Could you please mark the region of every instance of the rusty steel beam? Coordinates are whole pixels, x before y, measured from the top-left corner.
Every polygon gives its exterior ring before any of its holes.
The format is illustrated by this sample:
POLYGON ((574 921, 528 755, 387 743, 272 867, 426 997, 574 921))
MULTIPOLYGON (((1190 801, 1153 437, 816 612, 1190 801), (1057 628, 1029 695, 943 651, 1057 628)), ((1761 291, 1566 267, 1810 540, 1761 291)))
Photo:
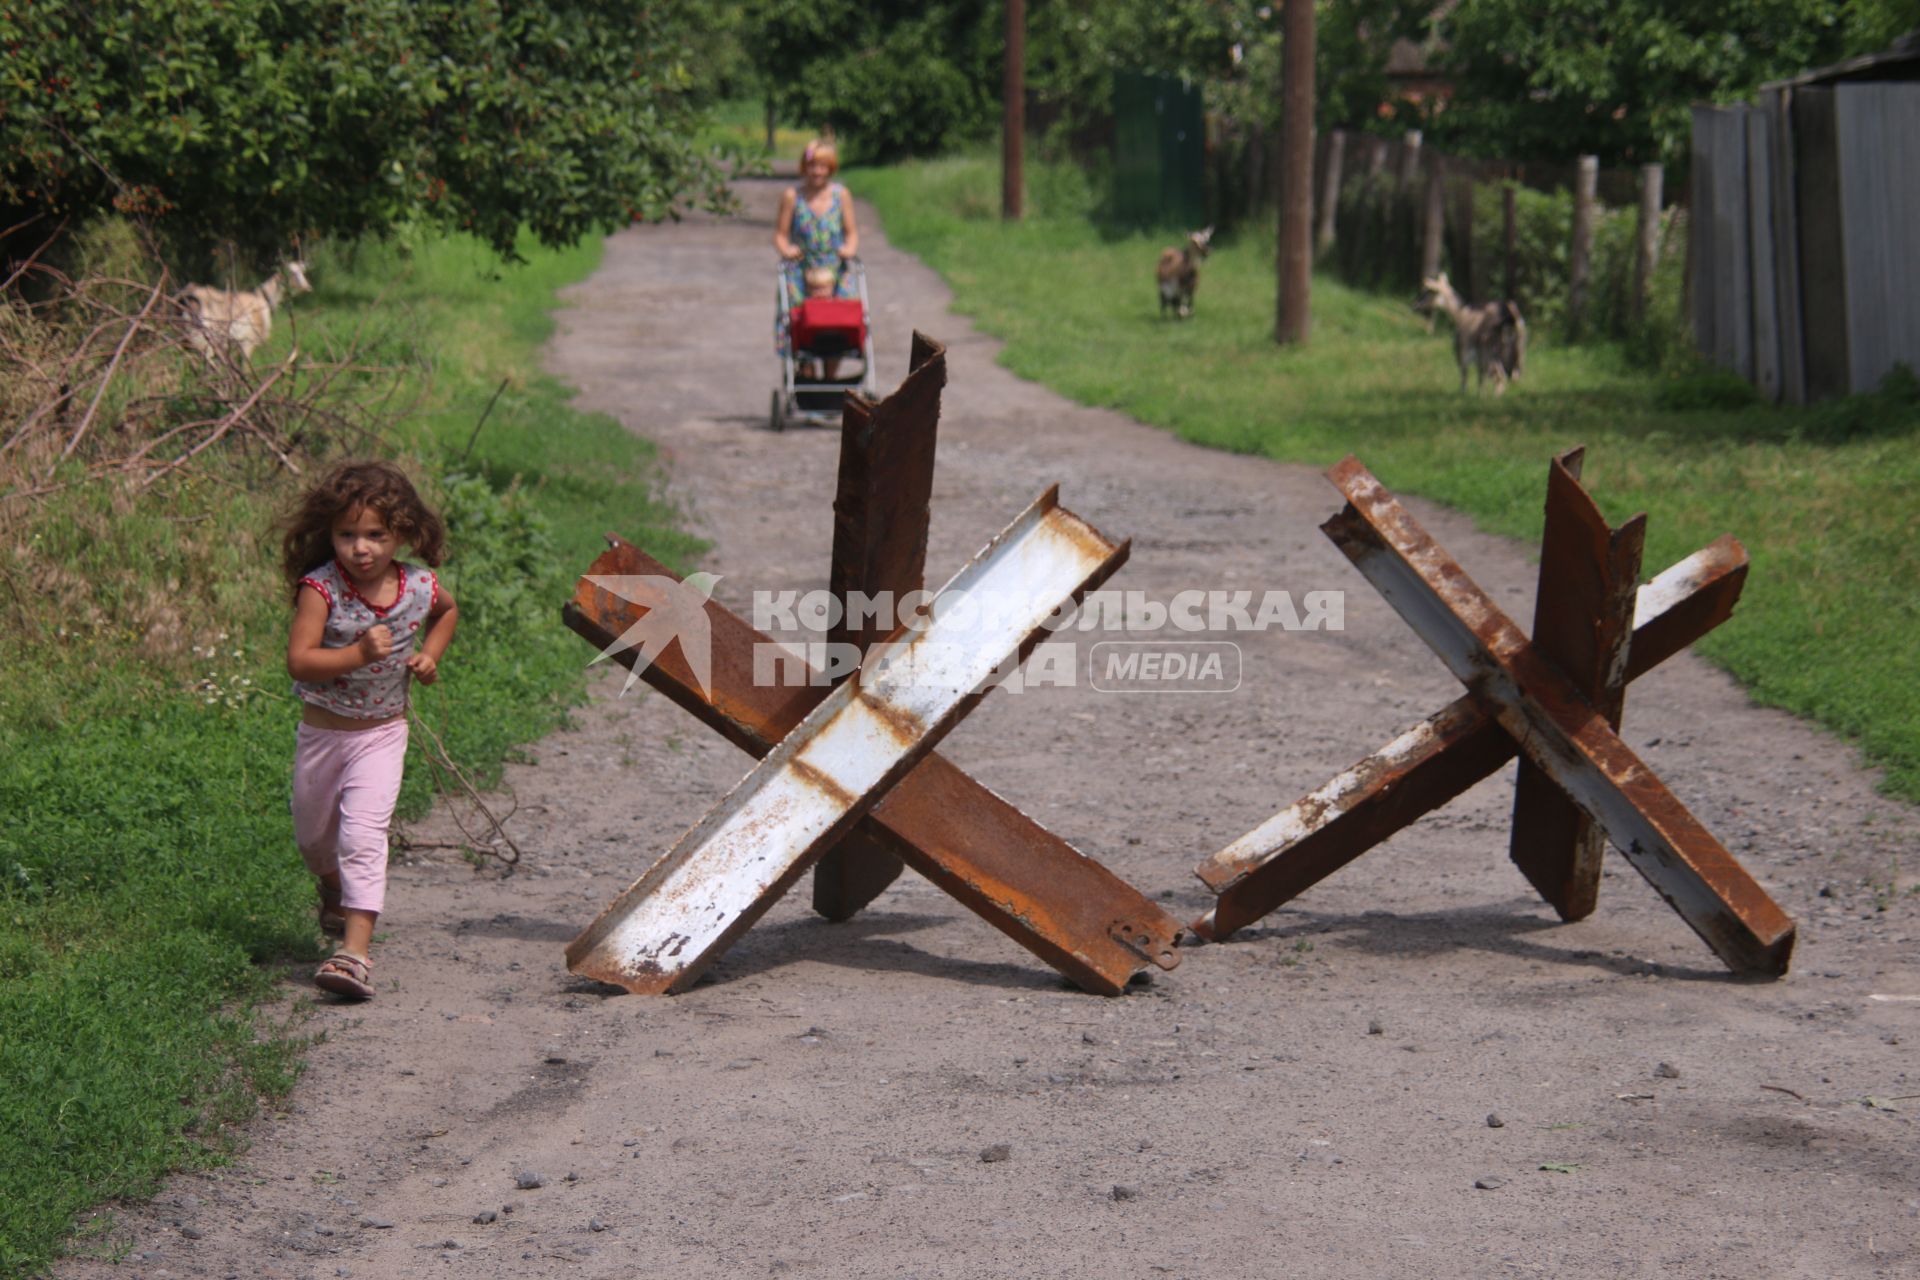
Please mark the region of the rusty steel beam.
POLYGON ((1349 503, 1321 528, 1466 686, 1489 704, 1508 733, 1608 835, 1609 839, 1729 967, 1740 973, 1779 976, 1787 970, 1795 938, 1795 923, 1613 731, 1604 718, 1362 465, 1351 456, 1328 473, 1349 503))
MULTIPOLYGON (((855 593, 898 602, 923 588, 937 429, 946 374, 945 348, 916 331, 913 335, 909 375, 895 392, 877 404, 850 394, 844 409, 830 566, 830 590, 843 602, 842 620, 829 631, 828 642, 855 644, 864 653, 893 631, 894 610, 884 620, 854 606, 855 593)), ((822 855, 813 871, 812 900, 815 911, 831 921, 846 921, 881 894, 899 875, 904 863, 889 848, 856 829, 822 855)))
POLYGON ((1218 895, 1215 904, 1189 927, 1204 940, 1219 941, 1260 919, 1412 822, 1498 770, 1517 751, 1507 733, 1469 697, 1464 697, 1395 738, 1392 742, 1201 863, 1195 871, 1218 895))
MULTIPOLYGON (((1520 750, 1490 712, 1468 693, 1203 862, 1195 872, 1219 896, 1215 906, 1189 927, 1202 938, 1217 942, 1270 913, 1380 842, 1499 770, 1520 750)), ((1625 675, 1629 682, 1667 660, 1731 616, 1746 579, 1748 556, 1737 540, 1725 536, 1676 564, 1639 589, 1625 675)))
MULTIPOLYGON (((1086 991, 1116 996, 1149 963, 1169 970, 1178 965, 1180 926, 1134 888, 935 754, 925 757, 859 824, 937 886, 1086 991)), ((706 602, 713 654, 707 695, 678 646, 669 647, 641 672, 648 684, 757 758, 765 755, 826 696, 826 688, 755 683, 753 650, 774 642, 714 601, 706 602)), ((602 650, 647 613, 646 607, 595 585, 595 578, 647 576, 674 578, 669 569, 631 545, 610 536, 610 549, 596 560, 562 613, 567 626, 602 650)), ((630 649, 613 655, 622 665, 635 666, 637 656, 630 649)))
MULTIPOLYGON (((1618 731, 1621 722, 1626 684, 1625 673, 1647 520, 1643 513, 1614 530, 1578 480, 1585 450, 1575 447, 1550 462, 1532 643, 1618 731)), ((1606 838, 1540 767, 1523 758, 1518 769, 1510 836, 1510 857, 1545 900, 1568 922, 1588 917, 1597 905, 1606 838)))

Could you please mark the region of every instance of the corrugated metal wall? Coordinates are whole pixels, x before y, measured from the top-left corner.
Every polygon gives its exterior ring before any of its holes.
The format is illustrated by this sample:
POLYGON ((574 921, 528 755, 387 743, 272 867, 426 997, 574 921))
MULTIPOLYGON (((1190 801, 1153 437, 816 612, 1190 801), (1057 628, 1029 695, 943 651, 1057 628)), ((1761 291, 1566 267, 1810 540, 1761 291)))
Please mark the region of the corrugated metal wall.
POLYGON ((1853 391, 1875 387, 1896 362, 1905 361, 1920 371, 1920 84, 1866 84, 1835 87, 1848 324, 1848 365, 1853 391))
POLYGON ((1920 368, 1920 83, 1869 83, 1770 89, 1755 106, 1695 107, 1692 138, 1693 190, 1692 298, 1695 344, 1715 363, 1753 381, 1768 397, 1796 402, 1874 389, 1897 362, 1920 368))

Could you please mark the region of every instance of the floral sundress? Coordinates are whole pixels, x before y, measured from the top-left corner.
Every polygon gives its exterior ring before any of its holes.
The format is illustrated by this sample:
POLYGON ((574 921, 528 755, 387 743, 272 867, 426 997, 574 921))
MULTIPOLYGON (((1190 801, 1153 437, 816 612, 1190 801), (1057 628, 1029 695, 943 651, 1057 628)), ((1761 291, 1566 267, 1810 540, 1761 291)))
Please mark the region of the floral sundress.
MULTIPOLYGON (((817 214, 811 209, 803 192, 795 188, 795 205, 788 233, 789 239, 803 251, 800 261, 783 263, 782 270, 787 284, 787 297, 796 303, 806 296, 804 274, 807 268, 824 265, 841 268, 838 251, 845 239, 843 201, 847 198, 844 186, 836 183, 830 185, 832 199, 826 214, 817 214)), ((776 353, 784 358, 789 349, 788 329, 789 318, 785 308, 777 308, 775 335, 776 353)), ((856 298, 857 292, 851 273, 841 269, 833 297, 856 298)))

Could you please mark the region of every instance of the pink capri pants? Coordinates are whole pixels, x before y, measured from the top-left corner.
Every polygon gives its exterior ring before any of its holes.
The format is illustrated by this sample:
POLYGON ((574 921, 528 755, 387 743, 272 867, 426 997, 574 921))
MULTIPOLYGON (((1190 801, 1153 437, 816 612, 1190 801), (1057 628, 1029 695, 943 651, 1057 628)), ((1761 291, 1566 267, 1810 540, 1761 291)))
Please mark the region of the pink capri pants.
POLYGON ((409 724, 403 716, 371 730, 344 731, 299 724, 293 774, 292 810, 296 839, 307 868, 317 876, 339 873, 342 908, 378 913, 383 909, 388 855, 388 832, 401 785, 409 724))

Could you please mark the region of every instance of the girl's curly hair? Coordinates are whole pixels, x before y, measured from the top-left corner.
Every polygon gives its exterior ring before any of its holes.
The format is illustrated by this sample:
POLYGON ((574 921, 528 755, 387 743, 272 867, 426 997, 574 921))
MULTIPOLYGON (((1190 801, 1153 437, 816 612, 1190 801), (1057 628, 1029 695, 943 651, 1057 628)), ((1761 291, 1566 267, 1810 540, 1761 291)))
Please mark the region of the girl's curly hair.
POLYGON ((422 501, 411 482, 399 468, 385 461, 344 461, 331 468, 282 519, 282 569, 292 597, 297 601, 302 578, 333 559, 332 534, 335 521, 358 508, 368 507, 380 515, 399 543, 411 547, 416 558, 435 568, 441 564, 445 553, 445 529, 440 517, 422 501))

